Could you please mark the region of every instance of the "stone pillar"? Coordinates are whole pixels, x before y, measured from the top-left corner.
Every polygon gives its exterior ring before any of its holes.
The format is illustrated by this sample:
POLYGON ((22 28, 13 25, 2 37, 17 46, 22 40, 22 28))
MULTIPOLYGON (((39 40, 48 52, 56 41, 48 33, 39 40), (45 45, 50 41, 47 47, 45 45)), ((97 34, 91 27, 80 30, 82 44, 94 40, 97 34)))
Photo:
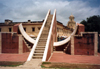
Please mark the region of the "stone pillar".
POLYGON ((0 32, 0 55, 2 52, 2 34, 0 32))
POLYGON ((98 34, 99 33, 95 32, 94 37, 94 55, 97 56, 98 52, 98 34))
POLYGON ((71 55, 74 55, 74 35, 72 35, 71 38, 71 55))
POLYGON ((17 35, 19 36, 19 50, 18 48, 19 54, 21 54, 23 53, 23 45, 22 36, 21 35, 17 35))

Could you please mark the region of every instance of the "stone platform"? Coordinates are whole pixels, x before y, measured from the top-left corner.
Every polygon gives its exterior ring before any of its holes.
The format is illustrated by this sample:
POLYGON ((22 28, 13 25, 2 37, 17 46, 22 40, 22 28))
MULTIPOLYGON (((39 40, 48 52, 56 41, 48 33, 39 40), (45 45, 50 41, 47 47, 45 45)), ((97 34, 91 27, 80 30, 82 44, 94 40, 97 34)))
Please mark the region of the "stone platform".
POLYGON ((92 56, 88 55, 90 56, 86 55, 72 55, 66 54, 62 52, 54 52, 52 55, 51 60, 50 58, 49 62, 53 62, 64 63, 76 63, 89 64, 100 64, 100 53, 98 53, 98 56, 92 56))
POLYGON ((4 53, 0 54, 0 61, 5 61, 18 62, 25 62, 27 59, 29 55, 29 52, 21 54, 8 54, 4 53))
MULTIPOLYGON (((100 64, 100 53, 98 53, 98 56, 93 56, 79 55, 72 55, 66 54, 62 52, 54 52, 51 57, 49 61, 50 62, 59 62, 72 63, 83 63, 96 64, 100 64)), ((5 61, 18 62, 25 62, 27 60, 29 53, 28 51, 27 53, 21 54, 0 54, 0 61, 5 61)))

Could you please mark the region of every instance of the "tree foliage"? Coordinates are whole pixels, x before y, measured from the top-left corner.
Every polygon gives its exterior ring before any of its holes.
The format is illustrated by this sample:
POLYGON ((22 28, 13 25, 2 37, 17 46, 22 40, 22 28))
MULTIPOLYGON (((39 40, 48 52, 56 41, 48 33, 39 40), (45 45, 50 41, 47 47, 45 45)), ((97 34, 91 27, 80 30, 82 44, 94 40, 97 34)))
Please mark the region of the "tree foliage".
POLYGON ((85 31, 90 32, 98 32, 100 35, 100 16, 98 15, 99 16, 93 15, 95 16, 92 16, 88 18, 85 20, 81 21, 81 24, 85 25, 85 31))

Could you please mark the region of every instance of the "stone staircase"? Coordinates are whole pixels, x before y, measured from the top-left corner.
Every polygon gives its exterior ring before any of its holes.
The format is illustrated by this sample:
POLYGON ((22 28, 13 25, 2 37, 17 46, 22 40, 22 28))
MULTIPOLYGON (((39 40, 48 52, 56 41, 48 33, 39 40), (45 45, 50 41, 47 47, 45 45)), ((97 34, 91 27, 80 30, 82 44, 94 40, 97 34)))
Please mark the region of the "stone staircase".
POLYGON ((65 53, 70 45, 70 40, 64 50, 65 53))
POLYGON ((49 15, 44 28, 40 37, 37 45, 35 51, 33 55, 33 59, 42 59, 44 52, 47 40, 50 27, 53 15, 49 15))
POLYGON ((23 37, 23 40, 28 49, 31 51, 31 47, 23 37))

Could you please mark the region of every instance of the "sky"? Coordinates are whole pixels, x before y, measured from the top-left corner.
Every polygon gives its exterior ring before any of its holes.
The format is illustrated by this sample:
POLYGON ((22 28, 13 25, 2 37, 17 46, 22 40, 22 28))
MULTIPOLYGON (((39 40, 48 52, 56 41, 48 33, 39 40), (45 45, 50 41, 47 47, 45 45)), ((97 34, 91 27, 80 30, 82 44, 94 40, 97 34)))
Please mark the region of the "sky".
POLYGON ((5 19, 9 19, 14 21, 12 22, 21 22, 29 20, 34 21, 40 21, 44 19, 49 9, 51 9, 51 11, 52 15, 54 11, 56 8, 57 14, 56 13, 57 21, 59 21, 63 23, 65 25, 67 24, 69 20, 69 16, 72 14, 74 15, 75 19, 76 22, 79 23, 83 20, 84 20, 88 17, 95 15, 100 15, 100 0, 0 0, 0 22, 4 22, 5 19))

